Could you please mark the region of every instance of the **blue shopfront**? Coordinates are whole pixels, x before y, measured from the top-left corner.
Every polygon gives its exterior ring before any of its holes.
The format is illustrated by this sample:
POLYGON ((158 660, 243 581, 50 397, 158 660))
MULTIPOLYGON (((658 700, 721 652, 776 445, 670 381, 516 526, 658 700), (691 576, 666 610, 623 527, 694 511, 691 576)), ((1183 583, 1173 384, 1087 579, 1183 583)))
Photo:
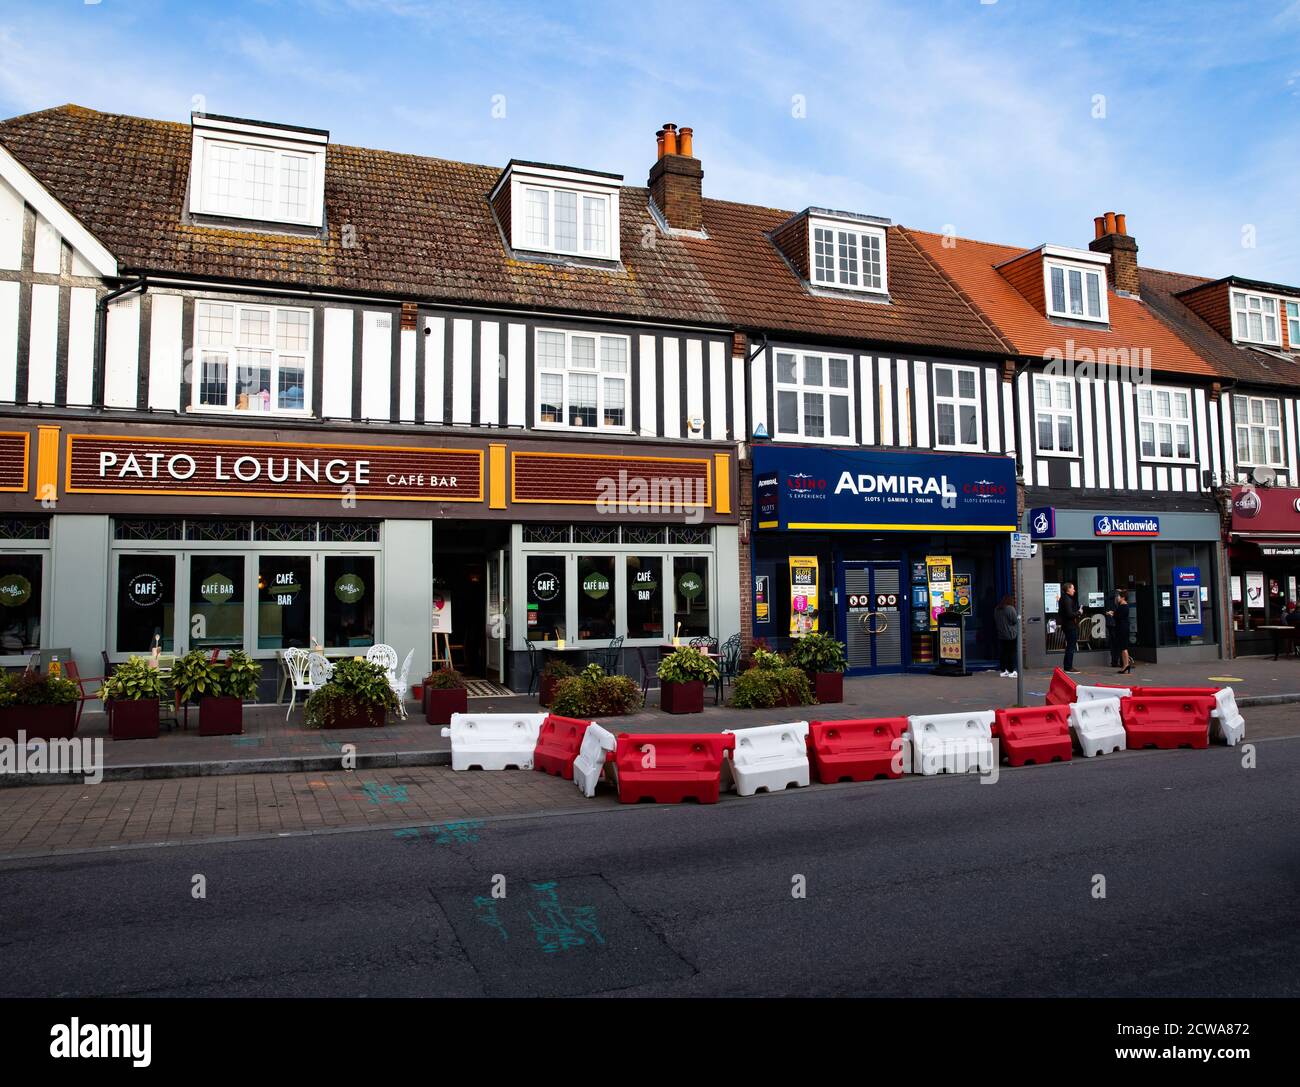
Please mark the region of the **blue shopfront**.
POLYGON ((807 629, 831 633, 847 646, 850 676, 934 667, 936 615, 947 609, 963 613, 968 667, 995 667, 998 657, 993 608, 1010 590, 1009 534, 1017 528, 1017 500, 1014 460, 1008 456, 885 452, 763 444, 752 447, 754 499, 752 546, 754 636, 781 650, 807 629))

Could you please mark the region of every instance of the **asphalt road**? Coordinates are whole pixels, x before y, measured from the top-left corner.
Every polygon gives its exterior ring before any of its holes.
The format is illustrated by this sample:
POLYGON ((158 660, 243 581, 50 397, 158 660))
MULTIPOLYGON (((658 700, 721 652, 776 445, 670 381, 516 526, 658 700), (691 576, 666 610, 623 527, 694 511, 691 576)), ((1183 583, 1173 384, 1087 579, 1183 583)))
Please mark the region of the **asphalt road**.
POLYGON ((972 776, 822 787, 718 805, 604 809, 588 815, 500 819, 453 834, 360 832, 0 863, 0 996, 532 995, 1300 995, 1300 834, 1300 738, 1256 743, 1257 768, 1245 769, 1238 750, 1144 752, 1003 773, 993 785, 972 776), (492 899, 493 875, 505 876, 505 899, 492 899), (194 875, 206 877, 206 899, 192 897, 194 875), (796 875, 806 879, 806 898, 791 895, 796 875), (542 944, 559 933, 569 937, 550 952, 542 944))

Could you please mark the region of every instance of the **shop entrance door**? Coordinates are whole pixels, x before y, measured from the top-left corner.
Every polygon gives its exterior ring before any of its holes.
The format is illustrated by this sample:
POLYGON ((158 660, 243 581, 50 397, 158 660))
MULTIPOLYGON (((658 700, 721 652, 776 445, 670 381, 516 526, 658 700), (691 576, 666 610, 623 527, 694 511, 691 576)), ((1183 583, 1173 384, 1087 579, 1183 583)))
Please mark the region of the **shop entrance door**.
POLYGON ((1141 661, 1154 662, 1156 658, 1157 632, 1157 604, 1152 561, 1152 546, 1148 543, 1117 544, 1113 545, 1114 584, 1116 588, 1125 590, 1129 607, 1131 653, 1134 658, 1141 661))
POLYGON ((840 564, 839 607, 840 629, 844 631, 850 676, 903 671, 906 614, 901 563, 846 561, 840 564))
POLYGON ((505 662, 506 616, 508 612, 506 597, 508 578, 506 572, 507 551, 499 550, 487 558, 486 621, 485 625, 486 645, 486 677, 500 684, 505 684, 505 662))

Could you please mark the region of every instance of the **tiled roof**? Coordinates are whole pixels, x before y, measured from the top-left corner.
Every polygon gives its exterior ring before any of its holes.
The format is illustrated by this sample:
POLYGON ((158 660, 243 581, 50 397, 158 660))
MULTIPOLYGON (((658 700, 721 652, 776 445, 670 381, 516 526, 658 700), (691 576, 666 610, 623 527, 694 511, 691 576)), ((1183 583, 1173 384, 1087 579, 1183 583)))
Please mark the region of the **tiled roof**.
MULTIPOLYGON (((1289 362, 1278 355, 1234 344, 1222 336, 1175 296, 1180 293, 1214 281, 1207 278, 1140 267, 1139 273, 1142 298, 1149 307, 1203 357, 1215 365, 1224 376, 1247 382, 1294 387, 1300 386, 1300 363, 1289 362)), ((1221 281, 1226 292, 1228 281, 1221 281)))
POLYGON ((793 336, 844 338, 915 350, 1005 353, 1006 347, 896 228, 889 231, 888 268, 891 304, 814 296, 801 284, 764 235, 791 212, 705 199, 706 239, 655 234, 653 247, 641 243, 652 222, 646 188, 624 187, 621 199, 621 271, 515 259, 508 254, 486 198, 501 168, 330 144, 325 187, 328 239, 197 225, 182 220, 190 162, 191 134, 189 125, 103 113, 69 105, 0 122, 0 141, 115 254, 123 271, 153 271, 223 279, 344 290, 426 302, 472 303, 776 331, 793 336), (340 229, 347 223, 356 228, 356 247, 343 248, 340 229))
POLYGON ((907 230, 916 243, 991 322, 1019 355, 1042 357, 1048 350, 1064 353, 1071 340, 1076 350, 1150 349, 1151 366, 1155 371, 1212 377, 1218 373, 1139 300, 1108 292, 1110 330, 1057 323, 1029 302, 994 266, 1023 254, 1025 249, 959 238, 945 247, 945 235, 907 230))

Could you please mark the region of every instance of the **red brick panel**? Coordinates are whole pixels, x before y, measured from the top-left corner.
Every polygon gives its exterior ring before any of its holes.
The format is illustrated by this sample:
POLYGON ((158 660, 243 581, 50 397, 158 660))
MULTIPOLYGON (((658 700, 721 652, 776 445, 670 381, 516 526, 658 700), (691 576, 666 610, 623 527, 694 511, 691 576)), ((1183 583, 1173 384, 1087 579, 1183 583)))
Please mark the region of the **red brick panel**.
POLYGON ((28 487, 28 461, 29 435, 25 433, 0 432, 0 490, 9 491, 25 491, 28 487))
POLYGON ((1218 282, 1179 296, 1182 302, 1200 317, 1225 339, 1231 340, 1233 336, 1229 285, 1218 282))
POLYGON ((514 454, 512 476, 512 500, 516 502, 596 505, 604 501, 649 512, 672 512, 678 508, 707 508, 713 501, 708 459, 612 457, 519 452, 514 454))
POLYGON ((1031 303, 1039 313, 1046 313, 1043 261, 1041 251, 1034 250, 1017 259, 999 267, 1002 276, 1015 287, 1017 291, 1031 303))
POLYGON ((455 502, 483 501, 483 463, 480 451, 431 448, 319 445, 93 435, 68 435, 67 484, 68 493, 118 493, 208 496, 234 495, 273 498, 334 498, 348 494, 360 499, 455 502))

